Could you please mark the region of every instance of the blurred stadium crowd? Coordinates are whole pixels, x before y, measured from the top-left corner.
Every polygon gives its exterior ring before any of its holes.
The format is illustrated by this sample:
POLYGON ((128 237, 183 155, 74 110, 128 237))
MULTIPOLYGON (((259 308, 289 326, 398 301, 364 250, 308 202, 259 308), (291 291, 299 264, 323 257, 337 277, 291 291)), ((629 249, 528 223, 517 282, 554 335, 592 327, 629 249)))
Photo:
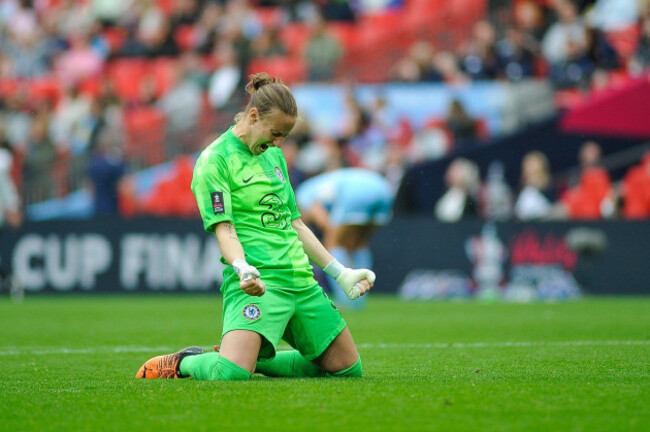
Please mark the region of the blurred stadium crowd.
MULTIPOLYGON (((334 137, 312 134, 308 120, 300 122, 283 147, 295 185, 320 172, 346 166, 366 166, 384 173, 397 190, 401 175, 409 166, 427 159, 417 152, 419 132, 406 122, 388 124, 386 102, 379 97, 372 105, 361 105, 353 92, 356 83, 439 82, 451 85, 490 80, 510 82, 538 79, 552 83, 559 108, 566 108, 585 96, 625 82, 650 67, 650 0, 514 0, 510 1, 460 0, 328 1, 310 0, 4 0, 0 1, 0 163, 18 185, 23 206, 61 197, 84 187, 94 191, 96 214, 114 213, 195 216, 195 205, 189 189, 194 155, 227 127, 244 103, 243 85, 249 73, 266 71, 288 83, 335 82, 350 88, 346 98, 346 123, 343 133, 334 137), (142 195, 132 180, 133 173, 165 163, 166 174, 142 195), (377 164, 376 143, 381 143, 383 155, 377 164)), ((599 143, 589 142, 580 150, 581 175, 560 186, 553 180, 543 152, 530 153, 523 159, 521 184, 507 185, 496 163, 482 181, 477 169, 468 159, 455 159, 445 177, 449 189, 436 204, 435 216, 448 222, 467 217, 535 219, 552 217, 595 218, 611 217, 650 218, 650 159, 639 160, 620 184, 614 184, 599 163, 599 143)), ((426 127, 444 136, 444 149, 437 157, 484 144, 490 137, 483 119, 473 118, 459 100, 452 100, 447 117, 433 120, 426 127)))

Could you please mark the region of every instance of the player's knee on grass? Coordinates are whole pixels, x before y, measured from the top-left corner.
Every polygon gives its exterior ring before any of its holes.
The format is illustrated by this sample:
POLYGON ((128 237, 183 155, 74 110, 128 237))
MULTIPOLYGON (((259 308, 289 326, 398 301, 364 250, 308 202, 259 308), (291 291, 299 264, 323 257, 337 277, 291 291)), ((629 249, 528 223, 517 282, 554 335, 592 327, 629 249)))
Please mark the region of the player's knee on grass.
POLYGON ((362 377, 362 362, 360 356, 356 363, 352 366, 348 368, 341 371, 330 373, 329 372, 328 376, 338 378, 347 378, 362 377))

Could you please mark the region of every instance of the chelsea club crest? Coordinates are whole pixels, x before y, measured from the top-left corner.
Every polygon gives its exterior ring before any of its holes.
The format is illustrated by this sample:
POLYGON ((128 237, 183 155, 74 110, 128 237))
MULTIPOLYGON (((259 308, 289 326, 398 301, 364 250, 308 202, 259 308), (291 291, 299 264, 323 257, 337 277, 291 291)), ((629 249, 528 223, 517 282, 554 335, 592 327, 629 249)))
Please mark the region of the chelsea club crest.
POLYGON ((261 312, 257 305, 252 304, 248 304, 243 308, 242 313, 242 314, 247 320, 254 321, 258 320, 261 316, 261 312))

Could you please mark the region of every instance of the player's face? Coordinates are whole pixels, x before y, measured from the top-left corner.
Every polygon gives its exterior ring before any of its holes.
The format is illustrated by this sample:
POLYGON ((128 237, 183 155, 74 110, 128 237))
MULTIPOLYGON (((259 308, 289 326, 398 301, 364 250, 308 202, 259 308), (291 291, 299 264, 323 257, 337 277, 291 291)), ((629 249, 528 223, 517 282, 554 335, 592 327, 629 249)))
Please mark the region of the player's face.
POLYGON ((295 117, 290 116, 277 109, 273 109, 262 118, 258 114, 251 112, 252 118, 252 129, 251 142, 249 146, 253 155, 259 155, 266 151, 269 147, 281 147, 284 140, 294 127, 296 121, 295 117))

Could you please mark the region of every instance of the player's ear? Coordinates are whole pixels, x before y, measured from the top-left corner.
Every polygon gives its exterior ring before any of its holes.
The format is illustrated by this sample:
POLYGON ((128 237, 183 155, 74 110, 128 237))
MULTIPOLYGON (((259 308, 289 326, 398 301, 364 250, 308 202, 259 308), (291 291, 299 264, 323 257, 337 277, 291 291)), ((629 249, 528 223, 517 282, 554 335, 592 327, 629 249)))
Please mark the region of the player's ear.
POLYGON ((259 112, 257 108, 255 107, 254 107, 250 109, 248 115, 249 123, 252 124, 253 124, 259 120, 260 118, 259 112))

